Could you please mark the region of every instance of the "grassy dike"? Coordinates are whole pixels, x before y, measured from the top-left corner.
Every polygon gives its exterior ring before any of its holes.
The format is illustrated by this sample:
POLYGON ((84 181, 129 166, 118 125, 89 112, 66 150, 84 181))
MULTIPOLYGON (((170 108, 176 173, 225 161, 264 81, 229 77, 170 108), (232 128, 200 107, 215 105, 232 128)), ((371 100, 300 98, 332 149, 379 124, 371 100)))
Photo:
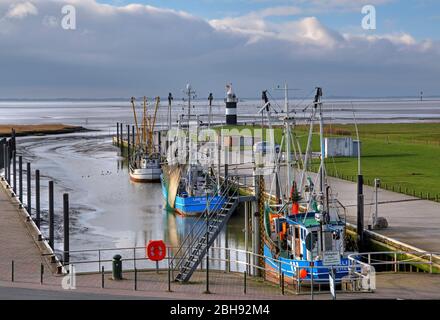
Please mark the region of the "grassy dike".
MULTIPOLYGON (((362 163, 364 179, 366 184, 372 185, 375 178, 381 178, 382 188, 440 202, 440 123, 410 123, 408 124, 358 124, 360 138, 362 142, 362 163)), ((349 180, 355 181, 357 173, 357 158, 333 158, 326 160, 329 175, 349 180)), ((326 125, 325 135, 329 137, 341 136, 357 138, 354 125, 326 125)), ((308 128, 304 126, 297 126, 295 132, 300 142, 302 150, 305 150, 308 133, 308 128)), ((236 130, 248 129, 252 132, 256 129, 261 130, 260 126, 225 126, 217 129, 236 130)), ((319 151, 319 127, 315 126, 312 143, 313 151, 319 151)), ((282 135, 282 128, 277 127, 274 133, 276 143, 280 144, 282 135)), ((316 171, 318 167, 315 162, 312 169, 316 171)), ((264 138, 266 137, 265 130, 263 129, 264 138)))

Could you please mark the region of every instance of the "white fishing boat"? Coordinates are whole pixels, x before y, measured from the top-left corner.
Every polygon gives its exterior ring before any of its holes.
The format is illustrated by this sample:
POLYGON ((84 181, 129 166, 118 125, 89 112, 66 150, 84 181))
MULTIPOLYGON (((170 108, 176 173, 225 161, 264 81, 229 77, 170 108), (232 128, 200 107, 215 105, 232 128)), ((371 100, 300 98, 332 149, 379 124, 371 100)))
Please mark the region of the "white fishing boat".
POLYGON ((159 151, 158 153, 154 141, 154 129, 156 121, 157 110, 160 102, 160 98, 156 97, 156 103, 153 117, 147 117, 147 100, 144 96, 142 130, 140 130, 137 121, 135 103, 135 99, 132 97, 132 103, 136 127, 137 133, 136 145, 129 159, 129 175, 131 180, 135 182, 145 183, 150 182, 159 182, 162 171, 161 168, 161 157, 159 151))
POLYGON ((162 172, 160 162, 160 155, 158 154, 152 155, 148 155, 144 154, 136 160, 131 160, 129 167, 129 171, 130 179, 135 182, 142 182, 140 183, 149 182, 160 182, 160 176, 162 172))

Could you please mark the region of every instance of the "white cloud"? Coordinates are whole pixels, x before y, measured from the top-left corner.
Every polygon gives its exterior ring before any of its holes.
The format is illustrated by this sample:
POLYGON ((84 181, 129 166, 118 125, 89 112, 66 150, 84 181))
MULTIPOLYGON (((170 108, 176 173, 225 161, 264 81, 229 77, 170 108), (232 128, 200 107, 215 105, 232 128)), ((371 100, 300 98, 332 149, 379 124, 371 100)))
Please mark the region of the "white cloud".
POLYGON ((7 13, 6 12, 6 17, 11 18, 17 18, 21 19, 26 17, 30 15, 38 15, 38 10, 36 6, 33 3, 29 2, 21 2, 19 3, 15 3, 11 4, 9 9, 7 13))
MULTIPOLYGON (((32 19, 0 19, 0 68, 4 77, 0 77, 0 98, 13 95, 47 96, 120 96, 168 94, 169 90, 178 93, 187 82, 192 82, 199 91, 199 96, 217 89, 222 96, 225 82, 232 81, 241 97, 258 95, 259 91, 281 80, 291 82, 293 86, 307 89, 319 84, 335 94, 379 94, 386 89, 406 93, 413 87, 424 86, 426 91, 435 85, 440 69, 437 62, 440 56, 438 41, 418 41, 409 34, 369 35, 343 34, 326 26, 313 15, 305 18, 295 17, 303 11, 295 7, 276 7, 253 12, 241 17, 229 17, 210 21, 179 11, 135 4, 124 6, 100 4, 93 0, 33 0, 39 15, 32 19), (72 3, 77 9, 77 30, 68 32, 61 28, 61 6, 72 3), (271 17, 289 14, 291 21, 271 17)), ((0 12, 8 12, 17 1, 0 0, 0 12)), ((336 5, 342 1, 326 1, 327 5, 336 5)))

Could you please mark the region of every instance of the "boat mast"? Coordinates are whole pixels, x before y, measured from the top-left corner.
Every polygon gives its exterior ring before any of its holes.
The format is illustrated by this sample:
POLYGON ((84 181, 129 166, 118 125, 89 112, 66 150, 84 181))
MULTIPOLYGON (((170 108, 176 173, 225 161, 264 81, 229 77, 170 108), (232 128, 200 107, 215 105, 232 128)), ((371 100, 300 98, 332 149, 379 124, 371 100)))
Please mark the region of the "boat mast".
POLYGON ((289 113, 288 92, 288 86, 286 82, 284 86, 285 104, 285 112, 286 116, 285 125, 285 131, 286 135, 285 139, 286 143, 287 161, 287 163, 286 167, 287 173, 286 194, 289 194, 291 189, 292 180, 291 173, 291 153, 290 146, 291 148, 290 141, 291 135, 289 117, 289 113))
POLYGON ((322 109, 322 104, 321 100, 322 94, 322 88, 318 87, 317 86, 316 91, 316 92, 314 104, 315 104, 315 108, 319 108, 319 113, 320 135, 320 146, 321 158, 319 174, 320 182, 320 190, 321 195, 325 195, 325 162, 324 164, 325 157, 324 134, 324 125, 322 109))

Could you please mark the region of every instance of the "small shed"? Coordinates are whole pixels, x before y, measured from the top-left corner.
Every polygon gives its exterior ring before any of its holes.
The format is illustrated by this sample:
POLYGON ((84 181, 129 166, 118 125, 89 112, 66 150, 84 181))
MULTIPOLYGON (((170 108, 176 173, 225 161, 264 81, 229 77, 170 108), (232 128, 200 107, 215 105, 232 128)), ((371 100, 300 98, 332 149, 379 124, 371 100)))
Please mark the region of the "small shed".
POLYGON ((354 140, 350 137, 334 137, 330 138, 325 138, 325 158, 332 157, 358 157, 358 144, 361 143, 357 140, 354 140))

